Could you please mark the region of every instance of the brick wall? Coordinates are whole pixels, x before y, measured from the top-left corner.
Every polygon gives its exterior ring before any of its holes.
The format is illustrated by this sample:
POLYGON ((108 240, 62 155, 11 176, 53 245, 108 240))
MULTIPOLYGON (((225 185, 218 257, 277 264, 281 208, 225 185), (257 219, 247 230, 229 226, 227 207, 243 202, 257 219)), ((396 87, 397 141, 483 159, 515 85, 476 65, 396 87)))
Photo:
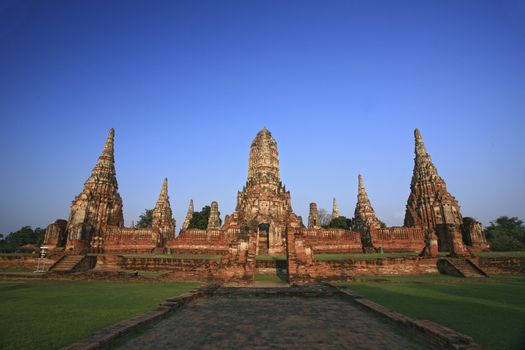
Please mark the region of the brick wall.
POLYGON ((175 239, 167 242, 166 247, 171 249, 173 253, 212 254, 226 254, 235 236, 232 232, 226 231, 219 229, 210 229, 206 230, 196 229, 189 229, 184 231, 175 239))
POLYGON ((474 259, 480 268, 488 274, 525 274, 525 257, 484 257, 480 258, 474 259))
POLYGON ((438 273, 437 266, 437 258, 430 258, 411 257, 409 258, 387 258, 363 260, 327 261, 315 261, 313 265, 309 267, 308 272, 312 279, 330 279, 345 278, 357 275, 406 275, 419 274, 438 273))
MULTIPOLYGON (((25 268, 33 270, 36 270, 38 263, 38 255, 21 255, 9 254, 0 255, 0 268, 25 268)), ((45 259, 45 267, 46 271, 57 259, 58 261, 59 256, 48 258, 45 259)))
POLYGON ((377 249, 382 248, 386 252, 421 252, 425 246, 425 238, 424 229, 419 227, 389 227, 382 229, 375 229, 371 230, 370 234, 373 247, 377 249))
POLYGON ((329 229, 302 229, 302 236, 305 244, 311 247, 315 253, 349 253, 362 252, 362 245, 360 235, 358 232, 349 231, 342 229, 331 228, 329 229))

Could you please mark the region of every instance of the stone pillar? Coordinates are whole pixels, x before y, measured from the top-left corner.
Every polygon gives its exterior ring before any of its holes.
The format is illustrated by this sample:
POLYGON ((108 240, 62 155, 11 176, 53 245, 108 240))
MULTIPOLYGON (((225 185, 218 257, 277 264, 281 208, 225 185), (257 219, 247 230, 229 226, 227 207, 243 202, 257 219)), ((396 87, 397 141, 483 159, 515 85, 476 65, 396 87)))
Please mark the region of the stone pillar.
POLYGON ((312 267, 313 263, 313 252, 311 248, 306 246, 300 228, 292 228, 288 227, 286 233, 286 252, 288 267, 288 279, 289 283, 302 284, 311 282, 312 278, 308 275, 308 269, 312 267))
POLYGON ((319 228, 320 226, 318 209, 317 208, 317 204, 313 202, 309 204, 308 228, 319 228))
POLYGON ((332 220, 339 217, 340 215, 339 209, 337 205, 336 199, 334 196, 333 200, 332 217, 331 215, 332 220))
POLYGON ((459 227, 453 224, 447 224, 447 231, 449 242, 450 251, 450 255, 454 257, 460 257, 469 256, 470 254, 464 245, 461 233, 459 227))
POLYGON ((210 216, 209 217, 207 229, 215 229, 220 228, 220 220, 218 207, 218 203, 214 200, 211 204, 210 216))

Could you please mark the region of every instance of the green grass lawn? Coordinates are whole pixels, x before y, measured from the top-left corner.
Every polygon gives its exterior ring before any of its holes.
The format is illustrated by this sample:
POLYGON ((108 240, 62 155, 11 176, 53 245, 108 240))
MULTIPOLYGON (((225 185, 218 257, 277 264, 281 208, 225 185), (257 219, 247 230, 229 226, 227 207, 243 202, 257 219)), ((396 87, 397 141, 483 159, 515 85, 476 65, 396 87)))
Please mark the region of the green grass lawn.
POLYGON ((166 298, 186 292, 198 286, 196 282, 162 283, 129 283, 93 281, 10 281, 0 283, 0 349, 55 349, 60 348, 91 334, 97 330, 121 320, 130 318, 153 309, 166 298))
POLYGON ((287 282, 287 276, 283 275, 266 275, 258 274, 254 276, 254 280, 256 281, 269 282, 287 282))
POLYGON ((360 277, 357 282, 343 283, 363 296, 372 300, 393 310, 417 319, 429 319, 471 336, 486 349, 522 349, 525 344, 525 276, 498 276, 491 278, 468 279, 439 275, 424 275, 422 276, 402 276, 396 277, 386 276, 360 277))

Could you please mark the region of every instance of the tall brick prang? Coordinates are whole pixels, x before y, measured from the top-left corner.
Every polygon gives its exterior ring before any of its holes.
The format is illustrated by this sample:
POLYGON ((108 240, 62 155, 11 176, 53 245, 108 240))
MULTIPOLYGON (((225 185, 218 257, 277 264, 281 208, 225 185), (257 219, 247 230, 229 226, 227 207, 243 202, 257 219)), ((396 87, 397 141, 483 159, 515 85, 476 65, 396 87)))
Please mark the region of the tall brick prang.
POLYGON ((316 203, 312 202, 309 206, 308 226, 308 228, 318 228, 321 226, 318 209, 316 203))
POLYGON ((67 243, 67 249, 74 251, 79 251, 86 250, 89 246, 92 236, 98 234, 103 226, 109 225, 122 227, 124 223, 122 207, 122 200, 118 191, 118 185, 116 177, 114 154, 114 129, 111 129, 108 136, 104 147, 95 167, 93 169, 91 175, 85 183, 83 191, 79 195, 75 197, 71 206, 67 229, 68 234, 67 243))
POLYGON ((337 204, 335 196, 333 199, 333 203, 331 219, 334 219, 339 217, 340 216, 340 212, 337 204))
POLYGON ((439 175, 425 146, 421 134, 417 128, 414 130, 415 144, 415 154, 413 174, 411 182, 411 192, 407 202, 404 225, 409 227, 414 226, 419 226, 435 231, 438 237, 438 243, 440 251, 446 251, 450 250, 450 240, 449 235, 454 234, 448 230, 453 225, 459 228, 463 221, 459 205, 456 199, 447 190, 445 182, 439 175))
POLYGON ((267 129, 263 128, 256 136, 251 145, 248 164, 248 175, 246 183, 242 191, 238 192, 236 211, 225 220, 226 228, 238 228, 244 231, 256 232, 258 229, 261 241, 267 242, 266 245, 271 253, 284 253, 284 234, 288 225, 299 226, 299 220, 292 210, 290 193, 282 183, 280 177, 279 155, 276 141, 267 129))
POLYGON ((207 228, 210 229, 216 229, 220 228, 220 219, 218 207, 218 203, 214 200, 211 204, 210 212, 210 216, 209 216, 207 228))
POLYGON ((369 199, 364 184, 363 180, 362 175, 358 175, 358 191, 356 207, 354 213, 353 229, 360 232, 365 231, 372 229, 377 229, 381 227, 381 223, 377 217, 369 199))
POLYGON ((164 242, 175 238, 176 222, 173 218, 172 211, 169 199, 168 190, 168 181, 166 177, 163 182, 162 188, 158 199, 152 214, 152 227, 156 232, 157 230, 159 235, 157 239, 160 247, 164 242))
POLYGON ((190 200, 187 213, 183 223, 182 228, 181 230, 184 231, 188 229, 190 222, 193 216, 194 210, 193 201, 191 198, 190 200))

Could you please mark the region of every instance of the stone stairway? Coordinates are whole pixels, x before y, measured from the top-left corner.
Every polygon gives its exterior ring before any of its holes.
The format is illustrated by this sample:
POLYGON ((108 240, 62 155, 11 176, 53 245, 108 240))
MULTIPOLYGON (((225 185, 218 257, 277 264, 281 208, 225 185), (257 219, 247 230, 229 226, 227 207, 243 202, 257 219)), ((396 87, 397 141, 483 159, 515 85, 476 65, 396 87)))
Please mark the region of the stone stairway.
POLYGON ((66 255, 60 259, 53 265, 50 267, 49 271, 54 272, 70 272, 74 270, 74 268, 86 257, 83 255, 66 255))
POLYGON ((438 270, 442 273, 459 276, 460 277, 487 277, 486 273, 468 259, 456 258, 449 258, 445 258, 439 259, 438 264, 438 270))

